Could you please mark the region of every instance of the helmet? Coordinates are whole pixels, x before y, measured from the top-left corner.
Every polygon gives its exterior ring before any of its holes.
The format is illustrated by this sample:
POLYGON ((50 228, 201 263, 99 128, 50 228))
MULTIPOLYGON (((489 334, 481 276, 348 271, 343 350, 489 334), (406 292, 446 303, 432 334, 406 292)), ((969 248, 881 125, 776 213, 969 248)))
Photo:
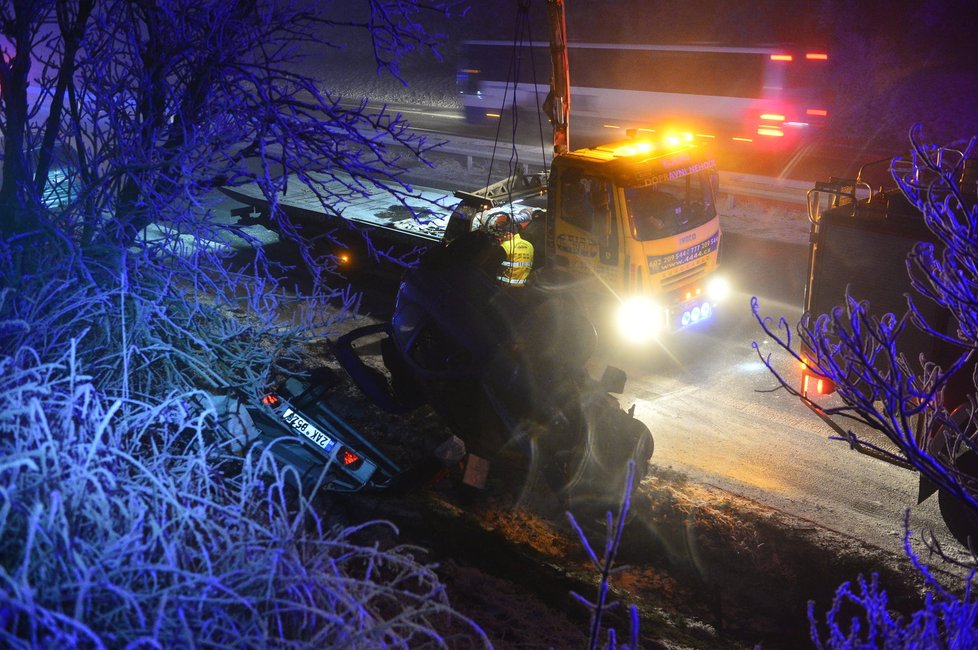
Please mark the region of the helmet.
POLYGON ((521 229, 525 229, 533 218, 533 214, 531 208, 523 208, 514 215, 514 221, 521 229))
POLYGON ((501 212, 490 215, 487 220, 487 230, 496 237, 499 237, 512 232, 511 227, 511 221, 509 215, 502 212, 501 212))

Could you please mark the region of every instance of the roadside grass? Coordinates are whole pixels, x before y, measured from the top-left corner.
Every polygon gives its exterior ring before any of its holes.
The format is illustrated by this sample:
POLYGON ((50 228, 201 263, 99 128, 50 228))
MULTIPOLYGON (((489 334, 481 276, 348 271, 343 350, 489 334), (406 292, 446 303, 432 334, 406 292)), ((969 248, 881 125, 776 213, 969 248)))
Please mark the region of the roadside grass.
POLYGON ((33 272, 18 276, 9 264, 3 268, 9 287, 0 292, 0 646, 7 648, 321 648, 489 647, 489 642, 476 624, 455 611, 423 549, 397 542, 397 528, 388 521, 351 521, 324 514, 295 486, 299 477, 268 453, 238 453, 215 435, 218 415, 207 394, 192 387, 192 380, 168 381, 181 372, 205 380, 227 369, 210 359, 223 355, 238 366, 240 383, 260 383, 262 358, 288 351, 290 333, 237 321, 165 283, 99 282, 69 264, 32 260, 33 272), (281 347, 261 343, 287 340, 281 347))

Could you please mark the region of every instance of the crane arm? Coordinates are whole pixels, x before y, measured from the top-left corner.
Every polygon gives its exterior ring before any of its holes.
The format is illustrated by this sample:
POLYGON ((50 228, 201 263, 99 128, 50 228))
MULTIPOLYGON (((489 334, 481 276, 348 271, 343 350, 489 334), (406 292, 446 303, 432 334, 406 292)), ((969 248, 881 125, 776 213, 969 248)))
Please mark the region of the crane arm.
POLYGON ((566 38, 566 24, 564 8, 564 0, 547 0, 550 29, 550 44, 552 67, 551 95, 548 102, 550 108, 549 115, 553 128, 554 154, 559 155, 569 150, 569 141, 568 128, 570 105, 570 92, 568 54, 566 38))

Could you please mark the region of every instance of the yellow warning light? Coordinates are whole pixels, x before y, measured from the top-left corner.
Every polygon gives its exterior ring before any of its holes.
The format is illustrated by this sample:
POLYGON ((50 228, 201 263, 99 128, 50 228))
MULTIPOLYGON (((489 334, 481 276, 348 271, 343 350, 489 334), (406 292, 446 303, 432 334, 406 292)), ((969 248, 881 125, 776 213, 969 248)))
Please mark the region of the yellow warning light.
POLYGON ((643 154, 647 154, 652 152, 655 150, 655 146, 651 143, 647 141, 637 141, 639 142, 632 143, 616 148, 613 153, 615 156, 624 157, 628 157, 643 154))
POLYGON ((770 54, 770 60, 773 61, 787 62, 791 62, 793 59, 792 55, 788 54, 770 54))
POLYGON ((824 61, 828 59, 827 53, 806 53, 806 60, 820 60, 824 61))
POLYGON ((487 116, 485 117, 495 118, 499 118, 501 114, 497 113, 492 113, 488 112, 484 114, 487 116))
POLYGON ((694 137, 692 133, 686 132, 672 132, 662 136, 658 141, 638 140, 619 147, 614 150, 613 155, 620 157, 626 157, 652 153, 664 148, 668 149, 677 147, 685 143, 689 143, 694 141, 694 137))
POLYGON ((781 114, 764 113, 760 115, 760 119, 770 121, 785 121, 785 116, 781 114))

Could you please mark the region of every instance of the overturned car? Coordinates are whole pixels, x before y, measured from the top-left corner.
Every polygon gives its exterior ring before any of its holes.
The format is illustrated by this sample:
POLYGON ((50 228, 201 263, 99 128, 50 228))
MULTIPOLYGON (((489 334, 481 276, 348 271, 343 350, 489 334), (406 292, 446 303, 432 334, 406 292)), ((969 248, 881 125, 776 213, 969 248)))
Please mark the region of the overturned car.
POLYGON ((544 485, 565 501, 597 500, 602 502, 619 497, 629 460, 634 460, 637 480, 644 476, 654 447, 649 429, 621 406, 612 394, 624 391, 625 374, 609 366, 598 381, 590 376, 585 366, 596 348, 596 330, 570 291, 560 291, 560 282, 531 282, 520 288, 503 287, 494 280, 504 253, 493 236, 477 229, 429 250, 415 267, 404 273, 391 321, 356 329, 332 343, 336 357, 361 390, 377 405, 390 412, 406 412, 428 403, 465 444, 465 484, 483 488, 490 461, 518 459, 527 470, 527 485, 544 485), (366 363, 356 349, 359 340, 380 335, 384 372, 366 363))

